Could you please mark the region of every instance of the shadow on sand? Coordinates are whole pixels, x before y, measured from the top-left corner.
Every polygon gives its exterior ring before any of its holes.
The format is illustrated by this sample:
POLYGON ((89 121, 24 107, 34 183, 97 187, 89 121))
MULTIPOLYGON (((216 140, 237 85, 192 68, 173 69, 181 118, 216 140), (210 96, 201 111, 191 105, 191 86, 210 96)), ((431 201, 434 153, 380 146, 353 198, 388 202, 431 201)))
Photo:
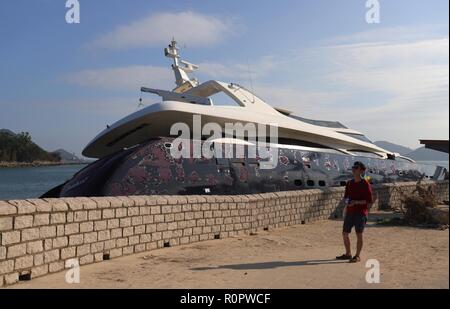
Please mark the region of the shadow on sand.
POLYGON ((239 264, 223 265, 212 267, 203 267, 193 268, 190 270, 202 271, 206 270, 225 269, 239 270, 262 269, 270 269, 282 267, 297 266, 307 266, 316 265, 331 264, 335 264, 348 263, 348 261, 345 261, 333 259, 329 259, 325 260, 316 260, 296 261, 290 262, 278 261, 257 263, 239 264))

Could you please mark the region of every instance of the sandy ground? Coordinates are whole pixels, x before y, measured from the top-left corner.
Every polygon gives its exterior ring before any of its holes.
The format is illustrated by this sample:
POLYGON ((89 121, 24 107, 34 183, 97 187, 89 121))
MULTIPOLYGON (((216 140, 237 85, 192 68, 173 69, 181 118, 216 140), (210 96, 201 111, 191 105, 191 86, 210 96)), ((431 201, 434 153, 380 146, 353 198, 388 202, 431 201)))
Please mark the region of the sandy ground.
MULTIPOLYGON (((449 288, 449 232, 440 230, 382 226, 369 222, 365 235, 366 241, 361 263, 353 264, 334 260, 335 255, 343 253, 341 242, 341 221, 324 221, 320 222, 256 233, 257 235, 210 241, 170 248, 161 249, 81 267, 81 283, 73 285, 65 284, 65 272, 50 275, 19 284, 9 288, 276 288, 449 288), (368 259, 376 259, 380 262, 381 276, 381 284, 368 284, 365 279, 367 270, 365 263, 368 259)), ((352 246, 355 246, 355 235, 352 234, 352 246)))

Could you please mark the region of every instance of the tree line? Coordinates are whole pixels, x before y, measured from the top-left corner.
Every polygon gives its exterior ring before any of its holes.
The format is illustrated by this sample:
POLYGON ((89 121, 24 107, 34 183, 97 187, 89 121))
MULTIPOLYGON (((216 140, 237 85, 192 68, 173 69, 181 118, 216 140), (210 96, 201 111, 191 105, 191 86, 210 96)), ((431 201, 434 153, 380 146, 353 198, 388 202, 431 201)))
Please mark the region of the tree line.
POLYGON ((54 153, 50 153, 44 150, 37 145, 32 141, 31 135, 27 132, 23 132, 16 134, 12 134, 5 131, 0 133, 0 161, 7 162, 28 162, 43 161, 58 162, 62 159, 58 155, 54 153))

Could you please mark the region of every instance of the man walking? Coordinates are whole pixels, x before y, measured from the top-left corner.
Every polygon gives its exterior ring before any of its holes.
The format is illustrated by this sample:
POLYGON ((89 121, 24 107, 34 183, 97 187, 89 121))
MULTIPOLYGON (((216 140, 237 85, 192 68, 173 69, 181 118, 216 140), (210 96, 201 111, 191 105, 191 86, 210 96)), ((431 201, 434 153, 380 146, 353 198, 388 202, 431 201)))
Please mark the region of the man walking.
POLYGON ((360 256, 363 245, 363 234, 365 225, 367 221, 368 211, 368 205, 373 203, 371 185, 362 176, 366 169, 365 165, 362 162, 356 161, 352 168, 353 179, 347 182, 344 197, 347 205, 346 208, 346 213, 344 218, 343 231, 343 238, 345 249, 345 254, 335 257, 339 260, 349 260, 351 263, 360 262, 360 256), (355 227, 357 238, 357 248, 356 255, 352 257, 351 246, 349 235, 353 227, 355 227))

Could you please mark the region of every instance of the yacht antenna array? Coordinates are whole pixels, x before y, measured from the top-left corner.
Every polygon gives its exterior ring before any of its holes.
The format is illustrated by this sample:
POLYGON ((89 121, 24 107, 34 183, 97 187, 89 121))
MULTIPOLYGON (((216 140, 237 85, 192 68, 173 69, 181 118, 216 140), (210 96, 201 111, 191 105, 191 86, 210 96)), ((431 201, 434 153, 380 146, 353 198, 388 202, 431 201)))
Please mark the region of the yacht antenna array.
POLYGON ((172 91, 176 92, 181 93, 195 87, 199 84, 198 80, 194 78, 189 78, 188 73, 191 73, 199 69, 199 66, 188 62, 181 59, 179 52, 179 48, 177 46, 177 42, 173 38, 170 45, 164 50, 165 56, 174 60, 172 67, 175 73, 176 83, 177 87, 172 91))

